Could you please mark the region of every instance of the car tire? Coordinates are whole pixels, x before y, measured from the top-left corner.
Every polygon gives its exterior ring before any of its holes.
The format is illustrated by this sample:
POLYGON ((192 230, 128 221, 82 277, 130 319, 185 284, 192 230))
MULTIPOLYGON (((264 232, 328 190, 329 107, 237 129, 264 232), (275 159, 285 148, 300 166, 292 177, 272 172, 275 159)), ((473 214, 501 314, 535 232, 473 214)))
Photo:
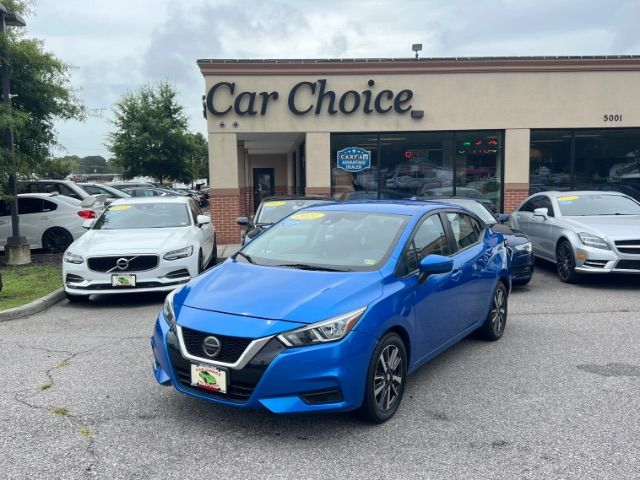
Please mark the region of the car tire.
POLYGON ((364 400, 359 412, 364 419, 374 423, 382 423, 390 419, 396 412, 401 402, 406 382, 407 372, 407 357, 404 342, 398 334, 390 332, 382 338, 373 352, 367 373, 364 400), (395 364, 395 368, 388 365, 391 361, 395 364))
POLYGON ((90 300, 89 295, 79 295, 71 294, 65 291, 65 295, 67 299, 70 303, 86 303, 90 300))
POLYGON ((205 266, 203 264, 204 261, 203 254, 202 250, 200 248, 198 256, 198 267, 197 271, 198 275, 204 271, 205 270, 205 266))
POLYGON ((558 275, 561 281, 565 283, 578 283, 579 275, 575 270, 575 259, 573 249, 570 243, 566 240, 562 240, 558 245, 556 249, 556 266, 558 275))
POLYGON ((506 286, 500 281, 499 281, 493 294, 489 311, 485 321, 478 331, 480 337, 486 340, 493 341, 499 340, 502 336, 506 325, 508 310, 508 294, 506 286))
POLYGON ((72 235, 65 229, 61 227, 52 227, 45 231, 42 236, 42 248, 52 253, 61 253, 65 251, 73 241, 72 235))
POLYGON ((212 253, 208 262, 206 266, 206 270, 207 269, 211 268, 217 264, 217 242, 214 236, 214 239, 212 253))

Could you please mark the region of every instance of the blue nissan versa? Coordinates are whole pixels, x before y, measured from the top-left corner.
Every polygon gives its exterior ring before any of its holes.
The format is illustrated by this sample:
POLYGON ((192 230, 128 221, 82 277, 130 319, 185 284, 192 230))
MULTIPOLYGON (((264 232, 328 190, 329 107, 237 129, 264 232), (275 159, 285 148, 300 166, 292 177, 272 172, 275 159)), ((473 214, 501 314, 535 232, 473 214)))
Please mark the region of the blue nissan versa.
POLYGON ((503 234, 491 231, 475 214, 447 203, 407 201, 373 201, 312 206, 298 211, 269 228, 231 258, 168 295, 151 339, 156 380, 162 385, 173 385, 181 392, 212 402, 244 408, 265 408, 275 413, 359 410, 374 422, 382 422, 392 417, 400 404, 408 374, 476 329, 488 341, 501 338, 507 318, 507 299, 511 284, 508 255, 503 234))

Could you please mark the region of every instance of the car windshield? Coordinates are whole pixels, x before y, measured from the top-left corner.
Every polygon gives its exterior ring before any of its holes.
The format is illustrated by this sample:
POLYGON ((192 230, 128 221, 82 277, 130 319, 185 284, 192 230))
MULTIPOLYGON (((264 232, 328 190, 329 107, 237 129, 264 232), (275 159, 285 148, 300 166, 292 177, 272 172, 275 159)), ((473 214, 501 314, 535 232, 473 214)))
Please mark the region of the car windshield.
POLYGON ((497 223, 496 219, 490 211, 482 204, 476 201, 472 201, 460 199, 446 199, 445 202, 460 206, 469 210, 478 216, 485 224, 490 225, 497 223))
POLYGON ((269 229, 246 246, 240 253, 243 260, 258 264, 316 270, 360 271, 375 270, 385 261, 403 230, 409 218, 402 215, 347 211, 320 211, 314 210, 295 213, 269 229))
POLYGON ((622 195, 608 194, 589 194, 585 195, 573 194, 562 195, 556 198, 561 212, 563 216, 587 216, 610 215, 640 215, 640 204, 628 197, 622 195))
POLYGON ((190 225, 189 213, 186 205, 181 203, 133 203, 131 204, 119 204, 110 206, 95 222, 93 229, 132 229, 186 227, 190 225))
POLYGON ((288 200, 275 200, 265 201, 262 205, 259 213, 255 220, 256 224, 267 225, 275 223, 279 221, 283 218, 305 207, 313 205, 325 201, 318 199, 290 199, 288 200))

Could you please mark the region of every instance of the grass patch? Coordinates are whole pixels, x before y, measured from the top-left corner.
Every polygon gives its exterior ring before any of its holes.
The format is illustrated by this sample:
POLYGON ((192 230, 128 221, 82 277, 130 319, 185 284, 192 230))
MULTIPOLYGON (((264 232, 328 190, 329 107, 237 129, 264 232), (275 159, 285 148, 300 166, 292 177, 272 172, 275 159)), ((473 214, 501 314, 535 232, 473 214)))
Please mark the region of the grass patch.
POLYGON ((68 415, 69 411, 68 408, 64 407, 54 407, 51 411, 54 415, 63 416, 64 416, 68 415))
POLYGON ((26 304, 44 296, 62 286, 61 269, 60 265, 31 265, 27 266, 13 267, 2 266, 2 276, 3 288, 0 294, 0 311, 26 304))
POLYGON ((52 383, 46 383, 41 385, 40 384, 40 389, 43 390, 47 390, 52 387, 52 383))
POLYGON ((68 366, 71 359, 71 357, 66 357, 58 364, 56 368, 64 368, 68 366))
POLYGON ((80 435, 81 435, 85 437, 91 437, 92 435, 92 433, 90 429, 88 428, 83 428, 79 430, 80 435))

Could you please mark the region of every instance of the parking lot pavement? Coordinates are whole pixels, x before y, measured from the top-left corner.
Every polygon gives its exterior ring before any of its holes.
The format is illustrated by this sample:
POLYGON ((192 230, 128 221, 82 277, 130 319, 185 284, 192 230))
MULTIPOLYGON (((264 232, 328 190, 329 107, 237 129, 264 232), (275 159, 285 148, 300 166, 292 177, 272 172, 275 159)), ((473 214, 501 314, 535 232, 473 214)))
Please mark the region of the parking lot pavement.
POLYGON ((640 475, 640 279, 631 277, 595 279, 577 287, 560 283, 551 269, 540 265, 529 286, 513 290, 505 337, 495 344, 469 338, 435 359, 411 376, 402 406, 394 419, 380 426, 365 424, 349 414, 279 417, 263 412, 249 412, 215 406, 156 385, 152 375, 149 340, 154 318, 161 306, 162 296, 102 297, 85 306, 62 303, 37 316, 0 324, 0 403, 2 415, 0 469, 3 478, 244 478, 578 478, 637 479, 640 475))

